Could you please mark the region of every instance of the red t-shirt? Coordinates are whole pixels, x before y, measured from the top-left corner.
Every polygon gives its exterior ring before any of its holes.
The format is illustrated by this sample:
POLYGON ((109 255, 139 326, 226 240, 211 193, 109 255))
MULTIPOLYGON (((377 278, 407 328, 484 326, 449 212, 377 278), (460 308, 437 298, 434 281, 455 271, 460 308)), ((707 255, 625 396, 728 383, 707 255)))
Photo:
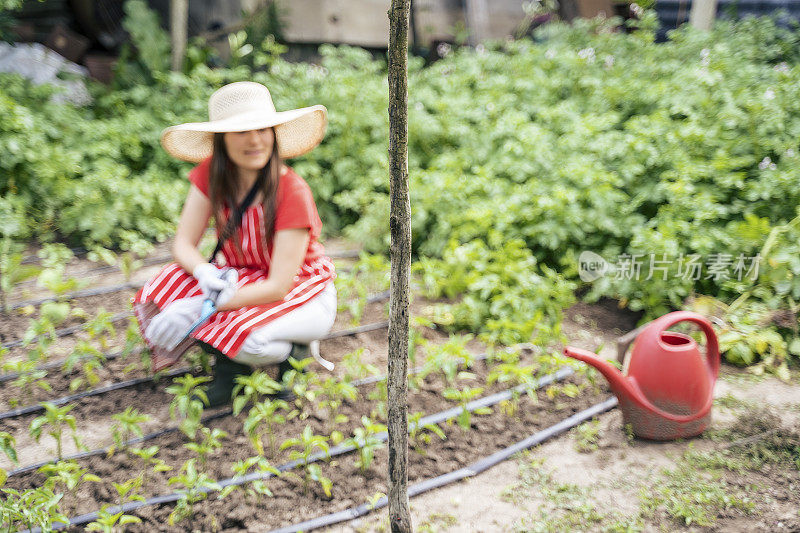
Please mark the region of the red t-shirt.
MULTIPOLYGON (((317 241, 321 233, 322 225, 310 187, 304 179, 294 172, 290 166, 280 177, 277 192, 276 209, 274 227, 275 232, 285 229, 298 228, 310 228, 310 239, 305 262, 309 264, 315 259, 324 253, 324 248, 317 241)), ((207 198, 209 194, 209 173, 211 157, 207 157, 197 166, 189 172, 188 178, 207 198)), ((272 242, 269 249, 271 255, 272 242)))

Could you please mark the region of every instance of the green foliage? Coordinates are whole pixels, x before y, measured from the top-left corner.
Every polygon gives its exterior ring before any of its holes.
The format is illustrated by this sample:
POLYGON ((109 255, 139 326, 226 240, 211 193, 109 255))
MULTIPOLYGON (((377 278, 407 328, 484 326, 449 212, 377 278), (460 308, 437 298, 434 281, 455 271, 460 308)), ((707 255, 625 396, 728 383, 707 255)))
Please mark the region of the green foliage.
POLYGON ((212 379, 207 376, 196 377, 189 374, 173 379, 174 384, 166 388, 166 392, 175 395, 170 404, 170 415, 172 419, 181 418, 180 428, 189 438, 194 439, 196 432, 202 425, 200 420, 202 416, 204 404, 208 405, 208 400, 205 392, 206 388, 204 384, 212 379))
POLYGON ((66 405, 60 408, 50 402, 41 402, 40 404, 45 410, 45 414, 33 419, 30 426, 29 431, 32 437, 39 443, 43 429, 47 428, 47 432, 56 442, 56 453, 59 460, 63 457, 62 450, 62 443, 63 433, 65 429, 70 429, 73 441, 79 450, 82 446, 79 439, 77 433, 76 421, 73 415, 68 414, 74 407, 74 405, 66 405))
POLYGON ((422 420, 424 413, 420 412, 416 412, 408 415, 409 433, 409 441, 412 447, 419 453, 424 453, 424 446, 431 442, 432 435, 438 436, 442 440, 446 440, 446 435, 437 424, 430 423, 422 425, 422 420))
POLYGON ((19 251, 23 247, 20 245, 15 245, 9 238, 3 238, 0 242, 0 308, 4 312, 10 312, 10 306, 7 302, 7 295, 16 285, 25 280, 38 275, 42 271, 40 267, 33 265, 26 265, 22 264, 23 254, 19 251))
POLYGON ((116 449, 125 450, 127 441, 134 436, 139 437, 143 437, 143 432, 141 425, 151 420, 150 415, 140 413, 137 409, 129 406, 123 412, 112 415, 112 419, 115 421, 112 425, 112 434, 114 442, 109 454, 113 454, 116 449))
POLYGON ((15 463, 18 463, 16 448, 16 441, 13 435, 9 433, 4 431, 0 431, 0 449, 9 459, 15 463))
MULTIPOLYGON (((270 465, 271 464, 260 455, 237 461, 231 468, 234 474, 234 479, 244 477, 248 475, 249 471, 254 469, 260 474, 266 477, 270 474, 277 476, 283 475, 278 469, 270 465)), ((239 490, 244 490, 247 497, 252 500, 256 500, 261 496, 265 496, 272 497, 273 495, 268 487, 265 479, 259 479, 243 485, 229 485, 223 488, 218 498, 223 499, 233 492, 239 490)))
POLYGON ((0 508, 0 523, 7 527, 9 531, 18 531, 24 529, 32 529, 38 526, 43 532, 48 533, 54 530, 53 525, 58 522, 67 523, 69 519, 59 510, 59 503, 64 494, 55 494, 51 489, 44 487, 39 487, 34 489, 28 489, 23 491, 10 488, 4 488, 0 490, 5 496, 0 508))
POLYGON ((471 412, 467 407, 467 404, 478 397, 483 393, 483 387, 475 387, 463 386, 463 388, 450 387, 443 390, 442 393, 443 397, 449 400, 458 402, 461 408, 461 412, 457 418, 457 422, 461 428, 465 431, 469 430, 471 426, 471 414, 486 415, 492 412, 490 407, 483 407, 475 409, 471 412))
POLYGON ((340 407, 344 401, 355 401, 358 397, 359 393, 355 386, 346 381, 341 380, 337 377, 329 377, 323 381, 318 381, 317 385, 318 391, 316 395, 317 400, 317 405, 327 411, 327 427, 330 432, 336 424, 348 422, 347 416, 338 412, 340 407))
POLYGON ((368 416, 362 416, 361 421, 363 426, 355 428, 353 436, 342 443, 347 446, 352 446, 356 448, 358 452, 358 456, 355 461, 355 465, 362 473, 366 473, 374 458, 374 454, 376 450, 381 448, 385 445, 384 441, 381 437, 387 430, 387 426, 383 424, 373 422, 368 416))
POLYGON ((261 401, 266 397, 281 392, 282 385, 271 379, 265 371, 257 370, 249 375, 239 375, 235 377, 236 384, 232 392, 233 400, 233 409, 234 415, 238 415, 248 403, 256 404, 261 401))
POLYGON ((201 440, 194 442, 187 443, 183 446, 192 451, 197 455, 201 465, 205 468, 208 456, 211 455, 222 448, 222 439, 228 436, 226 432, 217 428, 211 429, 207 427, 200 428, 201 440))
POLYGON ((168 71, 170 67, 170 43, 169 36, 161 27, 157 13, 151 9, 144 0, 126 0, 124 5, 125 17, 122 22, 123 28, 131 35, 131 41, 136 48, 138 58, 144 68, 140 71, 151 79, 158 74, 162 74, 168 71))
POLYGON ((221 490, 221 486, 204 473, 197 470, 196 465, 196 458, 192 458, 185 462, 181 468, 180 475, 169 478, 169 485, 175 485, 183 487, 178 490, 180 494, 180 498, 177 503, 174 510, 170 513, 168 521, 171 526, 188 518, 192 517, 195 504, 206 499, 209 490, 221 490))
POLYGON ((327 445, 328 437, 318 435, 314 435, 310 426, 306 425, 300 437, 286 439, 280 446, 281 450, 298 447, 297 450, 291 449, 289 455, 290 459, 300 461, 304 469, 304 475, 302 479, 304 492, 307 493, 311 482, 315 482, 319 484, 327 497, 331 497, 332 481, 323 475, 319 466, 311 461, 315 449, 322 451, 328 460, 330 460, 328 443, 327 445))
POLYGON ((289 407, 288 403, 282 400, 264 400, 253 405, 244 423, 243 428, 247 433, 257 453, 261 456, 265 455, 263 440, 263 436, 266 435, 268 439, 270 453, 275 455, 275 435, 274 430, 277 425, 285 423, 287 416, 280 411, 287 412, 289 407))

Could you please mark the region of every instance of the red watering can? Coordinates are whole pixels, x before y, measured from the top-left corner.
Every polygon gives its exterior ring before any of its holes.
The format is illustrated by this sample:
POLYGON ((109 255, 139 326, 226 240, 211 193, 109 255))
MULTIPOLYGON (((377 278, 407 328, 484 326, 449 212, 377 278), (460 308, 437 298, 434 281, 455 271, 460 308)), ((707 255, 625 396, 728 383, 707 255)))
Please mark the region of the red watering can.
POLYGON ((701 315, 687 311, 676 311, 663 316, 650 323, 636 338, 629 362, 627 375, 623 375, 616 367, 589 351, 567 346, 564 350, 565 354, 595 367, 608 381, 619 402, 625 424, 630 424, 635 435, 652 440, 668 440, 695 436, 703 432, 710 422, 714 385, 718 375, 720 360, 717 338, 709 321, 701 315), (690 336, 665 330, 682 321, 693 321, 701 327, 707 339, 706 357, 702 355, 696 342, 690 336))

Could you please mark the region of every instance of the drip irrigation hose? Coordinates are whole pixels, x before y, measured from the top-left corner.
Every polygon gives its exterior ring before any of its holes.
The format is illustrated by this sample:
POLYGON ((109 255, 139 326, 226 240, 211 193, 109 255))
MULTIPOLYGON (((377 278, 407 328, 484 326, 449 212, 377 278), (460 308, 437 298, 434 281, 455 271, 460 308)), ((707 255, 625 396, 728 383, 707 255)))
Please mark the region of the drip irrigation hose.
POLYGON ((18 309, 29 305, 34 306, 38 306, 44 303, 59 300, 70 300, 107 294, 117 292, 128 289, 140 289, 146 282, 126 282, 121 284, 98 287, 90 289, 79 290, 59 297, 51 296, 21 301, 11 305, 12 310, 18 309))
MULTIPOLYGON (((331 333, 320 340, 329 340, 335 338, 346 336, 352 336, 361 333, 379 329, 388 328, 388 321, 383 321, 364 325, 331 333)), ((64 363, 65 359, 61 359, 37 366, 32 372, 43 370, 49 370, 60 366, 64 363)), ((389 290, 367 297, 367 303, 372 303, 390 298, 389 297, 389 290)), ((22 374, 18 373, 0 373, 0 383, 1 383, 17 378, 22 374)), ((123 352, 114 352, 116 353, 104 354, 106 360, 113 360, 120 356, 123 352)), ((136 354, 141 352, 144 348, 140 347, 134 349, 130 354, 136 354)), ((88 355, 76 359, 79 361, 92 358, 94 356, 88 355)), ((124 317, 133 316, 129 311, 124 317)), ((79 328, 82 326, 73 326, 73 328, 79 328)), ((113 322, 117 318, 112 318, 113 322)))
MULTIPOLYGON (((538 379, 534 385, 523 384, 508 390, 493 394, 467 403, 465 408, 470 411, 497 404, 502 401, 510 399, 515 392, 521 392, 529 388, 537 389, 566 378, 575 372, 571 367, 564 367, 554 373, 538 379)), ((127 513, 144 507, 174 502, 180 499, 182 494, 177 492, 147 499, 143 501, 130 502, 120 506, 108 507, 107 512, 114 514, 121 512, 127 513)), ((232 486, 237 486, 254 481, 265 480, 275 476, 270 472, 265 472, 230 478, 217 482, 221 488, 232 486)), ((462 407, 458 406, 422 418, 419 422, 420 427, 430 424, 437 424, 456 417, 462 411, 462 407)), ((315 462, 327 457, 332 458, 355 450, 356 446, 340 444, 330 449, 327 454, 320 452, 309 455, 307 463, 315 462)), ((68 525, 60 522, 53 524, 53 529, 62 529, 66 527, 85 524, 98 519, 98 511, 70 518, 68 525)), ((277 467, 277 471, 284 472, 290 470, 305 463, 300 460, 294 460, 277 467)), ((388 439, 388 432, 383 432, 374 436, 380 443, 388 439)), ((206 494, 211 493, 215 489, 201 488, 200 492, 206 494)), ((40 528, 28 530, 33 533, 40 533, 40 528)))
MULTIPOLYGON (((618 403, 617 397, 613 397, 592 406, 491 455, 477 461, 468 466, 412 485, 408 490, 409 498, 477 475, 507 459, 519 452, 537 445, 615 407, 618 403)), ((269 533, 293 533, 312 530, 333 525, 358 518, 365 515, 374 510, 382 508, 388 505, 388 498, 384 496, 373 504, 366 503, 341 511, 322 516, 293 525, 273 530, 269 533)))

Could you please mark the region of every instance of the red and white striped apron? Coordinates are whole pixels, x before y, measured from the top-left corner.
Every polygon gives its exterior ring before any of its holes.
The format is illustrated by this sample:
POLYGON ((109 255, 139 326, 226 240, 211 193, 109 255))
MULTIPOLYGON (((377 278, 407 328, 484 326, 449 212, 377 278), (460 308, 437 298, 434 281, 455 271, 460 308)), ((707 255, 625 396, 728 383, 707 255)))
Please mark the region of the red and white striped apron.
MULTIPOLYGON (((251 332, 302 305, 321 293, 328 283, 332 283, 336 276, 333 263, 324 253, 324 247, 315 240, 310 243, 305 261, 294 278, 293 288, 282 300, 263 305, 243 307, 233 310, 217 312, 203 325, 193 332, 192 336, 167 354, 163 348, 152 345, 144 334, 150 319, 175 300, 202 294, 195 278, 176 263, 170 263, 140 289, 131 301, 143 337, 153 355, 153 369, 158 370, 175 363, 182 354, 197 340, 207 343, 231 358, 235 357, 246 338, 251 332)), ((222 250, 225 265, 235 268, 239 275, 238 288, 268 278, 272 244, 265 251, 264 242, 264 214, 262 204, 258 203, 249 207, 242 217, 242 225, 236 235, 226 242, 222 250), (237 250, 233 242, 234 237, 241 242, 241 253, 237 250)), ((229 209, 225 208, 224 214, 227 219, 229 209)))

